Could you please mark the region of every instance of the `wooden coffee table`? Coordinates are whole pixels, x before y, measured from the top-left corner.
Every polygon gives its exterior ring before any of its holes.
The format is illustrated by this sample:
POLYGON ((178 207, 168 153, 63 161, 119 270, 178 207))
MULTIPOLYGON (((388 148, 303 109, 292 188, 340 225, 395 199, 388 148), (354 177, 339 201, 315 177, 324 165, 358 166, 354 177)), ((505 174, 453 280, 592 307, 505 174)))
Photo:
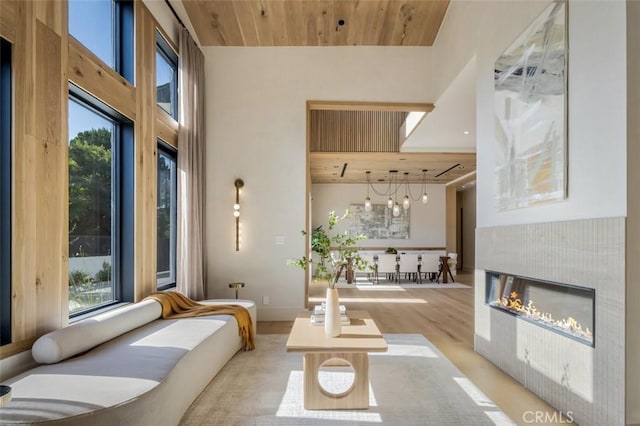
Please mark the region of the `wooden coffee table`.
POLYGON ((329 337, 325 334, 323 325, 312 325, 308 315, 296 318, 288 339, 286 347, 288 352, 304 352, 303 374, 304 409, 369 409, 368 352, 387 352, 387 344, 374 322, 366 311, 349 311, 350 325, 342 327, 342 331, 340 337, 329 337), (354 382, 348 390, 339 394, 330 393, 321 387, 318 378, 318 371, 322 365, 350 365, 354 371, 354 382))

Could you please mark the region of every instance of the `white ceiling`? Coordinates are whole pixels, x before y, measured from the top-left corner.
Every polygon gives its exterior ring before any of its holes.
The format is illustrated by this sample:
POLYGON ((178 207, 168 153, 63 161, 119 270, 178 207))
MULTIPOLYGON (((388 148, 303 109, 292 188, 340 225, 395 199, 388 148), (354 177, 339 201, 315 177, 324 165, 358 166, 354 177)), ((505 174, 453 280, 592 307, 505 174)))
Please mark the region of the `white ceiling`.
POLYGON ((466 65, 441 96, 435 103, 435 109, 426 116, 401 146, 400 152, 476 152, 476 139, 475 135, 476 123, 476 79, 476 61, 474 56, 466 65), (466 130, 470 134, 464 134, 466 130))

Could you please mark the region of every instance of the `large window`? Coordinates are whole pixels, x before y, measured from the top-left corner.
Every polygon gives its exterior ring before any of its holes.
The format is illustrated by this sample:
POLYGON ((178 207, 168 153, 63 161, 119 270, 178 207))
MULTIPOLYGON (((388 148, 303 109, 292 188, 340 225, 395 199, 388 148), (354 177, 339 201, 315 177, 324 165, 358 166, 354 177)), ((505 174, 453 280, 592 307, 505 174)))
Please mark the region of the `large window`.
POLYGON ((117 71, 132 83, 133 81, 133 2, 129 0, 68 0, 68 17, 69 33, 109 66, 117 71))
POLYGON ((132 271, 133 182, 133 136, 132 125, 124 117, 73 86, 69 101, 69 308, 71 315, 77 314, 119 301, 131 301, 133 280, 132 271))
POLYGON ((12 127, 12 76, 11 51, 12 45, 4 39, 0 39, 0 346, 11 342, 11 239, 11 216, 12 212, 11 195, 12 157, 11 153, 12 127))
POLYGON ((156 80, 157 104, 177 121, 178 115, 177 97, 178 93, 178 58, 176 54, 165 39, 157 31, 156 36, 157 43, 156 58, 156 80))
POLYGON ((177 193, 177 177, 176 150, 159 141, 158 148, 157 181, 157 285, 159 289, 174 287, 176 283, 176 245, 177 193))

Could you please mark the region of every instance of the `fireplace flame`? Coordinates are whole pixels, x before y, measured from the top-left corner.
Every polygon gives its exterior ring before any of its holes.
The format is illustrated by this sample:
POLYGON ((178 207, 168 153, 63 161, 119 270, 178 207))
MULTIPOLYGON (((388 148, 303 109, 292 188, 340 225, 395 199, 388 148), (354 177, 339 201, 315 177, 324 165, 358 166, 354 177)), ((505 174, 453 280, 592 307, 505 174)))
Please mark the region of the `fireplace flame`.
POLYGON ((592 331, 587 327, 583 328, 579 322, 571 316, 557 320, 554 319, 550 313, 542 312, 537 310, 532 300, 529 300, 525 307, 516 291, 512 291, 509 295, 509 298, 503 297, 495 303, 506 310, 521 314, 531 319, 544 323, 553 327, 562 329, 571 333, 585 340, 592 341, 592 331))

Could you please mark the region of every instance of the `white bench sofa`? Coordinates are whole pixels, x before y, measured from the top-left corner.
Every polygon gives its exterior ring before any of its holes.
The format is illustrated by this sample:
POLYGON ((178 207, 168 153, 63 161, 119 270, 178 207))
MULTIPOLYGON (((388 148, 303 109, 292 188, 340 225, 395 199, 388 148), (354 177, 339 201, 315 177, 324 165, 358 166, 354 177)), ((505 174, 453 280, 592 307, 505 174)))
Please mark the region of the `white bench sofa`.
MULTIPOLYGON (((33 346, 32 353, 36 361, 45 363, 3 382, 12 387, 12 401, 0 410, 0 424, 129 425, 176 425, 191 404, 218 372, 243 345, 235 318, 230 315, 209 316, 166 320, 161 319, 161 305, 153 300, 147 300, 81 321, 41 337, 33 346)), ((239 304, 248 308, 256 331, 256 309, 254 301, 234 300, 201 301, 205 304, 239 304)))

